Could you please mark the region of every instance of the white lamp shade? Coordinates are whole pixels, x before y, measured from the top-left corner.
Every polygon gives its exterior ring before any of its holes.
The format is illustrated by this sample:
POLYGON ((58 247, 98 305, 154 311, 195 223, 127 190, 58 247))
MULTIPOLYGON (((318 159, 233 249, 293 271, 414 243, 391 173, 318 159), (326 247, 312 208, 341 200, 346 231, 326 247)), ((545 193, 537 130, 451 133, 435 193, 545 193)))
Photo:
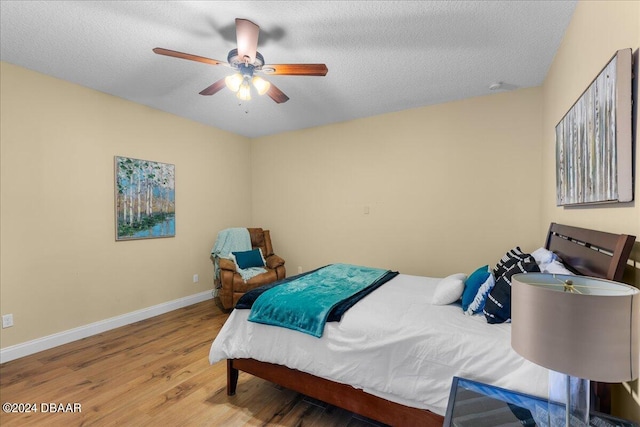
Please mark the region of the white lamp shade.
POLYGON ((243 76, 239 73, 235 73, 235 74, 225 77, 225 83, 226 85, 231 91, 236 92, 239 90, 240 86, 243 81, 243 76))
POLYGON ((512 276, 512 321, 511 344, 514 350, 525 358, 541 366, 576 377, 605 382, 621 382, 638 378, 640 367, 639 357, 640 325, 640 290, 618 282, 581 276, 529 273, 512 276), (564 283, 571 280, 577 293, 564 292, 564 283))
POLYGON ((271 85, 268 81, 267 81, 258 76, 254 76, 252 80, 252 82, 257 91, 258 91, 259 95, 264 95, 269 89, 271 85))
POLYGON ((244 81, 243 81, 241 85, 240 85, 236 95, 239 99, 246 101, 251 100, 251 91, 248 82, 244 81))

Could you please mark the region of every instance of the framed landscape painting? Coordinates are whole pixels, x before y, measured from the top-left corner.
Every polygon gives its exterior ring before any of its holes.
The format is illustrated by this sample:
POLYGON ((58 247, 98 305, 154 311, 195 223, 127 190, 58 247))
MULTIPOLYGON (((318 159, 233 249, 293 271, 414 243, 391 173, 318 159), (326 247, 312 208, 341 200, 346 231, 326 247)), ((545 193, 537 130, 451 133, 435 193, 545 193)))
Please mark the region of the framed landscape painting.
POLYGON ((115 199, 116 241, 154 238, 175 237, 175 165, 125 157, 115 156, 115 199))

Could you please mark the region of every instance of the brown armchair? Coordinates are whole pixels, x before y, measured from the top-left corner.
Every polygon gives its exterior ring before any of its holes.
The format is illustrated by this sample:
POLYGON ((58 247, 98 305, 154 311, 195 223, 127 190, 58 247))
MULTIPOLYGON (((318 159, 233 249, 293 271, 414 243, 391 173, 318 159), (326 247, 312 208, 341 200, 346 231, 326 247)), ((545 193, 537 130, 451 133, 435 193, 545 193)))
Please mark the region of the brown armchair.
POLYGON ((241 276, 236 270, 235 263, 231 260, 223 258, 219 258, 219 264, 220 272, 219 278, 221 287, 219 294, 220 302, 225 309, 230 309, 234 307, 241 296, 248 291, 260 286, 285 278, 286 273, 285 262, 282 258, 274 254, 270 237, 270 232, 261 228, 248 228, 253 249, 259 248, 261 249, 266 262, 265 268, 267 271, 252 278, 245 283, 241 276))

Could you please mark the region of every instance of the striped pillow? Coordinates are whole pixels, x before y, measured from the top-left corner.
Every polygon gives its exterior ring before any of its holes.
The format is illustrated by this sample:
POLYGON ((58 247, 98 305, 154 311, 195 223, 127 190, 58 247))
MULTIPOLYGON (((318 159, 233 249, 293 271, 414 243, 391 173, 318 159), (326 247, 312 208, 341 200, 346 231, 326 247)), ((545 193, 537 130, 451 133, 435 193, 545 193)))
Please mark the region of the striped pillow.
POLYGON ((483 312, 486 318, 487 322, 492 324, 510 321, 511 317, 511 278, 514 274, 532 272, 541 272, 534 258, 527 254, 523 254, 527 256, 522 260, 517 260, 514 262, 509 262, 505 263, 506 271, 499 277, 495 280, 495 285, 489 294, 483 312))
POLYGON ((496 265, 493 270, 494 276, 497 279, 519 261, 523 260, 531 255, 523 252, 519 246, 517 246, 507 252, 503 256, 496 265))

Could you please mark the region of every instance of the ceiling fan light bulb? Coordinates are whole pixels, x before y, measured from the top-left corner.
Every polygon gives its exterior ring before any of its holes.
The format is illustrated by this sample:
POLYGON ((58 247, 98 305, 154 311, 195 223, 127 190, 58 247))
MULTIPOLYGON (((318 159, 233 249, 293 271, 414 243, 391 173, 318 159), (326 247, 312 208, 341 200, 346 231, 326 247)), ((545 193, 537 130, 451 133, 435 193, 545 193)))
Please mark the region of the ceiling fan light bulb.
POLYGON ((250 87, 248 83, 245 82, 240 85, 238 92, 237 90, 237 97, 242 100, 245 101, 251 100, 251 92, 250 87))
POLYGON ((269 82, 258 76, 254 76, 252 80, 252 82, 257 91, 258 91, 259 95, 264 95, 269 89, 271 85, 269 82))
POLYGON ((243 81, 243 76, 239 73, 237 73, 232 75, 225 78, 225 82, 226 86, 232 91, 237 93, 240 88, 240 86, 243 81))

